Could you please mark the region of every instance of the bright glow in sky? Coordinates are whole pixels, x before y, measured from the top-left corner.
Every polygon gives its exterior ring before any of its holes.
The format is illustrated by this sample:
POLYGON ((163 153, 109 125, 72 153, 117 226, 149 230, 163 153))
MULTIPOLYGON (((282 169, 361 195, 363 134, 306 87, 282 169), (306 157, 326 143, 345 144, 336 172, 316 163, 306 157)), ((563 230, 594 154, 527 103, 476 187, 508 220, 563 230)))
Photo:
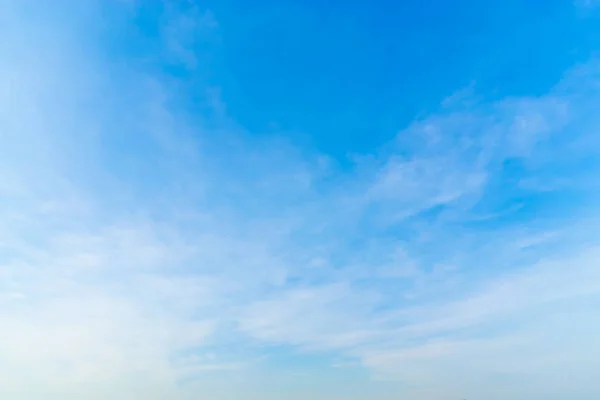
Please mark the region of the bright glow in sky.
POLYGON ((600 399, 600 123, 600 9, 594 1, 559 0, 342 2, 246 0, 206 1, 0 0, 0 399, 299 400, 600 399))

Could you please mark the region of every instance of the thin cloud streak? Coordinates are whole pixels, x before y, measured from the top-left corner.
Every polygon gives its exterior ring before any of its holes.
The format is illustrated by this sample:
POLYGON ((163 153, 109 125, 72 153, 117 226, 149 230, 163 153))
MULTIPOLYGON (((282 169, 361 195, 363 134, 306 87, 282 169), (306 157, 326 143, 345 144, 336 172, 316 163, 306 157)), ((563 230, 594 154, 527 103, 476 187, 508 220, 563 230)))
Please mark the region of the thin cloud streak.
MULTIPOLYGON (((178 81, 155 75, 134 62, 127 69, 96 54, 102 46, 71 27, 55 30, 56 20, 35 28, 23 17, 23 25, 12 24, 9 37, 22 38, 17 45, 1 40, 0 84, 11 89, 0 100, 0 220, 0 382, 0 395, 9 398, 191 398, 202 391, 202 383, 180 384, 209 374, 246 376, 254 368, 270 374, 269 356, 283 346, 304 355, 334 354, 359 365, 375 378, 410 383, 406 398, 445 398, 450 395, 501 396, 488 388, 504 387, 511 399, 541 393, 558 398, 572 392, 585 399, 600 389, 590 373, 600 367, 590 354, 600 336, 593 314, 600 298, 599 252, 594 223, 580 224, 580 215, 549 227, 534 223, 523 233, 503 219, 520 211, 512 205, 499 213, 497 181, 503 179, 510 161, 519 160, 519 181, 571 176, 573 165, 597 155, 598 64, 594 61, 571 70, 545 97, 504 99, 493 104, 466 102, 411 124, 390 143, 344 170, 314 149, 305 149, 284 138, 254 139, 222 106, 195 119, 187 113, 178 81), (570 235, 587 238, 577 246, 547 250, 543 240, 563 241, 570 235), (521 374, 537 385, 517 379, 508 383, 501 377, 521 374), (571 366, 571 380, 564 377, 563 365, 571 366), (22 35, 30 27, 37 35, 22 35), (34 52, 46 61, 36 63, 34 52)), ((170 15, 159 43, 162 52, 191 70, 203 67, 187 40, 177 35, 213 35, 220 27, 210 12, 196 10, 202 18, 192 20, 170 15)), ((584 174, 578 186, 579 196, 596 197, 594 183, 584 174)), ((593 221, 595 209, 580 211, 593 221)), ((542 192, 529 185, 525 194, 542 192)), ((559 185, 543 193, 563 190, 559 185)))

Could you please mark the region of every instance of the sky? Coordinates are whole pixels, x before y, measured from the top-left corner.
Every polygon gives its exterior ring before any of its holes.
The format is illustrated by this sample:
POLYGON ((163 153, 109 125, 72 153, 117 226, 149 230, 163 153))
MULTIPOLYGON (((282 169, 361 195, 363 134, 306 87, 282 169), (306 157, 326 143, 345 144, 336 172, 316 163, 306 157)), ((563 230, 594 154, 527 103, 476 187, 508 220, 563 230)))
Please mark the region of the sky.
POLYGON ((179 400, 323 400, 598 399, 600 395, 600 182, 600 2, 592 0, 323 1, 224 0, 220 1, 96 0, 0 0, 0 398, 30 400, 120 399, 179 400))

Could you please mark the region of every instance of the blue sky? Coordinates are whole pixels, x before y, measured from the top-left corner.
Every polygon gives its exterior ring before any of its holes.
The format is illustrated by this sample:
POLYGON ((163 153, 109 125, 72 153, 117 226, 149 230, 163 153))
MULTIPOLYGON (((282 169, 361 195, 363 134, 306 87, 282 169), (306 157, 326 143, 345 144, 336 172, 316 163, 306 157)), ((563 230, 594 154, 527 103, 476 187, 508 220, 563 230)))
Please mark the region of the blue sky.
POLYGON ((281 399, 353 400, 534 399, 598 399, 600 275, 599 211, 600 135, 600 4, 596 1, 521 1, 287 2, 264 1, 176 2, 128 0, 43 2, 0 0, 0 222, 0 397, 26 399, 281 399))

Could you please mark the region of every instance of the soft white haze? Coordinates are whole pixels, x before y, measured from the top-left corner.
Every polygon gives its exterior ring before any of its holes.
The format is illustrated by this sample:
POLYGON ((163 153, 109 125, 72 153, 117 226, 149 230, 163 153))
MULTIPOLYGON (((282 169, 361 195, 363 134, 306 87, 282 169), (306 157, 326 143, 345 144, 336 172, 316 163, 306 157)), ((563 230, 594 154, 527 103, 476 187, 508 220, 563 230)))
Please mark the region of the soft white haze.
POLYGON ((242 125, 230 111, 207 61, 231 40, 217 13, 200 4, 183 10, 167 5, 150 29, 135 2, 0 1, 0 399, 45 400, 95 399, 202 400, 251 399, 382 400, 469 399, 504 400, 599 399, 600 393, 600 242, 598 213, 600 160, 600 65, 594 58, 570 67, 544 94, 477 98, 472 88, 457 89, 437 110, 398 126, 395 138, 343 161, 283 131, 267 135, 242 125))

